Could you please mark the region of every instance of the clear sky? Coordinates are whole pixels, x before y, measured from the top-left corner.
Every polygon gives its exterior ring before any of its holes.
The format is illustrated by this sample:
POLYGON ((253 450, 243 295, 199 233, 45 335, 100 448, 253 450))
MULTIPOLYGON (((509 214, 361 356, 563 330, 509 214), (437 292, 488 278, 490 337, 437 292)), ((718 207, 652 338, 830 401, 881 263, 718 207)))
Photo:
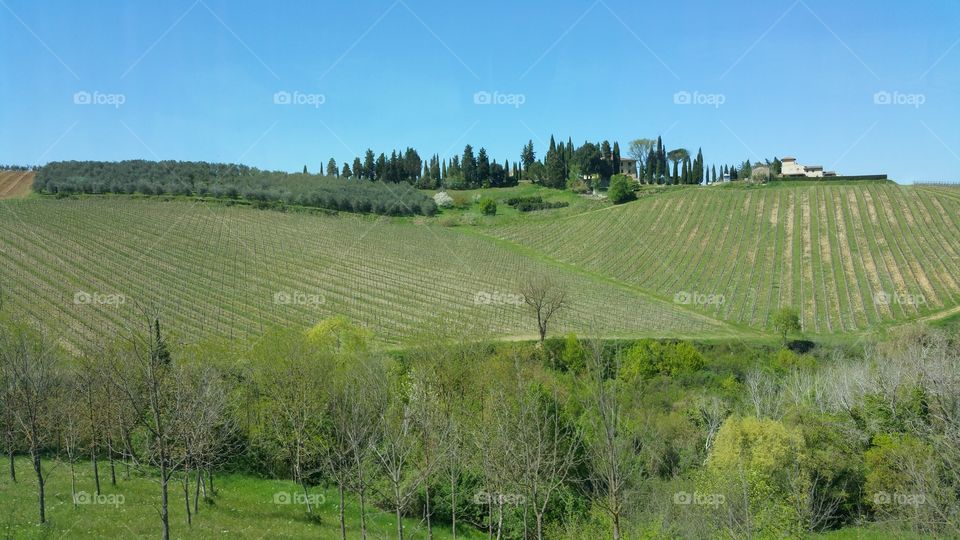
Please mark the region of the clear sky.
POLYGON ((960 179, 960 3, 955 0, 882 1, 762 0, 641 2, 609 0, 531 2, 499 1, 374 0, 367 2, 184 0, 144 1, 0 0, 0 112, 0 163, 32 164, 65 159, 119 160, 137 158, 241 162, 263 168, 314 171, 331 157, 350 161, 369 146, 377 152, 413 145, 422 155, 459 153, 466 143, 486 147, 492 158, 516 161, 523 143, 532 138, 540 158, 551 133, 580 142, 662 136, 668 149, 702 147, 707 163, 732 163, 787 155, 846 174, 888 173, 898 181, 960 179))

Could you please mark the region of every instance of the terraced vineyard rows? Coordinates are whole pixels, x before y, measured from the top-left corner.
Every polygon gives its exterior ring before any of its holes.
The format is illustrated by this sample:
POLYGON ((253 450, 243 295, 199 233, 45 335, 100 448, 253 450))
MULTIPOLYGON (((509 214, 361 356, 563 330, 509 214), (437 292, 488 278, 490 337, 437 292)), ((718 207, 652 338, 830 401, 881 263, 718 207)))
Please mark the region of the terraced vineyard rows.
POLYGON ((805 332, 832 333, 861 330, 879 324, 915 318, 956 306, 960 299, 960 190, 903 187, 892 184, 875 183, 858 185, 808 184, 752 188, 691 188, 552 222, 511 225, 489 229, 486 233, 540 252, 551 258, 634 285, 660 298, 686 304, 718 319, 758 328, 769 328, 770 314, 782 305, 800 308, 805 332))
POLYGON ((192 332, 186 339, 208 336, 238 337, 256 335, 269 325, 309 325, 333 314, 345 315, 371 328, 382 340, 396 341, 429 328, 453 325, 504 336, 535 327, 522 308, 494 295, 516 293, 519 277, 531 272, 545 273, 568 285, 574 306, 558 320, 555 331, 587 332, 594 323, 612 334, 698 335, 723 332, 723 326, 690 310, 643 297, 631 289, 522 255, 493 241, 441 227, 346 216, 324 217, 174 202, 111 198, 71 200, 19 200, 0 203, 0 278, 8 301, 37 321, 59 331, 72 346, 80 348, 92 333, 108 334, 137 316, 137 305, 161 305, 172 329, 192 332))

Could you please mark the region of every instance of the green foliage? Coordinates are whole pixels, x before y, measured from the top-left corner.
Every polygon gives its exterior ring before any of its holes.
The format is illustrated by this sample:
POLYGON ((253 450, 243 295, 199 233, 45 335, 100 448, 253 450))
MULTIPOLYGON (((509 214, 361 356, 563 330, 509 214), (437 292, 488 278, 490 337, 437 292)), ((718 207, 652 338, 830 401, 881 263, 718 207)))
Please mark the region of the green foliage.
POLYGON ((801 326, 798 313, 795 309, 788 307, 784 307, 775 312, 772 317, 772 324, 775 330, 781 335, 784 345, 786 345, 788 333, 797 332, 801 330, 801 326))
POLYGON ((722 425, 717 435, 698 488, 702 493, 722 496, 724 508, 718 519, 719 525, 729 530, 745 532, 750 536, 777 537, 797 535, 802 529, 797 508, 804 505, 809 487, 803 476, 795 473, 796 463, 804 457, 804 442, 800 432, 774 420, 764 420, 751 417, 730 417, 722 425))
POLYGON ((73 161, 48 163, 36 174, 35 189, 42 193, 59 195, 104 193, 209 197, 220 199, 241 199, 256 204, 276 203, 363 213, 391 215, 433 215, 437 209, 432 199, 407 183, 388 185, 381 181, 349 179, 350 168, 344 163, 344 178, 305 174, 291 174, 275 171, 264 171, 242 165, 199 162, 151 161, 134 160, 117 162, 73 161))
POLYGON ((608 198, 615 204, 619 204, 633 200, 636 198, 634 187, 635 182, 629 176, 619 174, 612 176, 608 192, 608 198))
POLYGON ((675 343, 662 343, 658 341, 646 339, 638 342, 627 351, 621 369, 620 378, 628 383, 632 383, 662 375, 669 377, 690 374, 699 370, 704 366, 704 359, 701 353, 690 343, 683 341, 675 343))
POLYGON ((489 198, 485 198, 480 201, 479 205, 481 213, 485 215, 495 215, 497 211, 497 204, 494 200, 489 198))

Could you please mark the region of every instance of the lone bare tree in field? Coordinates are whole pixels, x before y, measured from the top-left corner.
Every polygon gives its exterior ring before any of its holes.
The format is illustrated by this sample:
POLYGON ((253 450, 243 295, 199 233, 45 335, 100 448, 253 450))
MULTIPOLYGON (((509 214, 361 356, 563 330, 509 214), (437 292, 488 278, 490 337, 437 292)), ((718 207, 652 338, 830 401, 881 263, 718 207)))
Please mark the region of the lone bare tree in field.
POLYGON ((544 343, 549 323, 558 312, 568 306, 569 301, 566 287, 560 283, 546 276, 540 275, 535 275, 527 278, 520 288, 523 301, 536 318, 537 322, 540 344, 544 343))

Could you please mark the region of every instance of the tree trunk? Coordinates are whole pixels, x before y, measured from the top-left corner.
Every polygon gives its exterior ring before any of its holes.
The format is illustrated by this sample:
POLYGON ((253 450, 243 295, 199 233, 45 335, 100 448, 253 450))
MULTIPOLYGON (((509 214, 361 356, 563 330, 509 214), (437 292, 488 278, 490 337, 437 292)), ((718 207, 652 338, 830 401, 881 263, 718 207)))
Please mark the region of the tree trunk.
POLYGON ((36 474, 38 485, 39 521, 41 524, 45 523, 45 482, 41 465, 41 459, 39 449, 32 447, 31 452, 34 469, 36 474))
POLYGON ((494 525, 493 512, 493 504, 488 495, 488 540, 492 540, 493 538, 494 525))
POLYGON ((498 493, 498 497, 500 501, 498 504, 497 532, 496 536, 497 540, 501 540, 502 536, 503 528, 503 496, 498 493))
POLYGON ((361 536, 362 540, 366 540, 367 536, 365 513, 365 487, 363 477, 362 465, 359 456, 356 456, 356 463, 358 475, 359 496, 360 504, 360 512, 361 536))
POLYGON ((13 446, 11 443, 8 448, 9 466, 9 472, 12 483, 17 483, 15 464, 14 451, 13 446))
POLYGON ((341 540, 346 540, 345 515, 344 502, 344 487, 342 482, 338 483, 339 507, 339 520, 341 535, 341 540))
POLYGON ((453 476, 451 476, 451 510, 452 540, 456 540, 457 536, 457 515, 456 482, 453 476))
POLYGON ((70 456, 71 482, 71 497, 74 507, 77 506, 76 485, 75 465, 73 456, 70 456))
POLYGON ((112 440, 108 440, 108 454, 110 471, 111 483, 112 486, 116 486, 116 477, 114 449, 113 448, 112 440))
POLYGON ((304 494, 304 498, 306 506, 306 510, 308 514, 312 514, 312 506, 310 500, 308 489, 305 481, 301 481, 302 490, 304 494))
POLYGON ((428 540, 433 540, 432 527, 431 518, 430 495, 430 491, 428 483, 425 487, 425 507, 426 513, 427 535, 428 540))
POLYGON ((395 509, 398 536, 398 540, 403 540, 403 532, 401 512, 399 505, 397 505, 395 509))
POLYGON ((98 458, 95 446, 91 446, 91 460, 93 468, 93 473, 95 484, 95 492, 98 497, 101 493, 101 487, 100 482, 98 462, 98 458))
POLYGON ((543 540, 543 515, 539 512, 535 512, 536 516, 536 536, 538 540, 543 540))
POLYGON ((162 540, 170 540, 169 516, 168 491, 169 476, 167 470, 167 465, 165 455, 161 455, 160 471, 161 487, 161 509, 160 514, 162 525, 162 540))
POLYGON ((212 473, 212 470, 208 469, 208 480, 210 492, 210 495, 213 496, 215 495, 214 481, 214 477, 212 473))
POLYGON ((189 487, 189 471, 185 466, 182 482, 184 499, 185 503, 185 507, 188 526, 192 526, 192 515, 190 502, 189 487))
MULTIPOLYGON (((196 481, 194 497, 194 513, 197 514, 199 509, 199 502, 201 486, 203 483, 203 478, 201 469, 198 468, 196 474, 196 481)), ((206 492, 204 487, 204 497, 206 496, 206 492)))
POLYGON ((621 536, 620 535, 620 523, 619 514, 613 514, 613 540, 620 540, 621 536))

